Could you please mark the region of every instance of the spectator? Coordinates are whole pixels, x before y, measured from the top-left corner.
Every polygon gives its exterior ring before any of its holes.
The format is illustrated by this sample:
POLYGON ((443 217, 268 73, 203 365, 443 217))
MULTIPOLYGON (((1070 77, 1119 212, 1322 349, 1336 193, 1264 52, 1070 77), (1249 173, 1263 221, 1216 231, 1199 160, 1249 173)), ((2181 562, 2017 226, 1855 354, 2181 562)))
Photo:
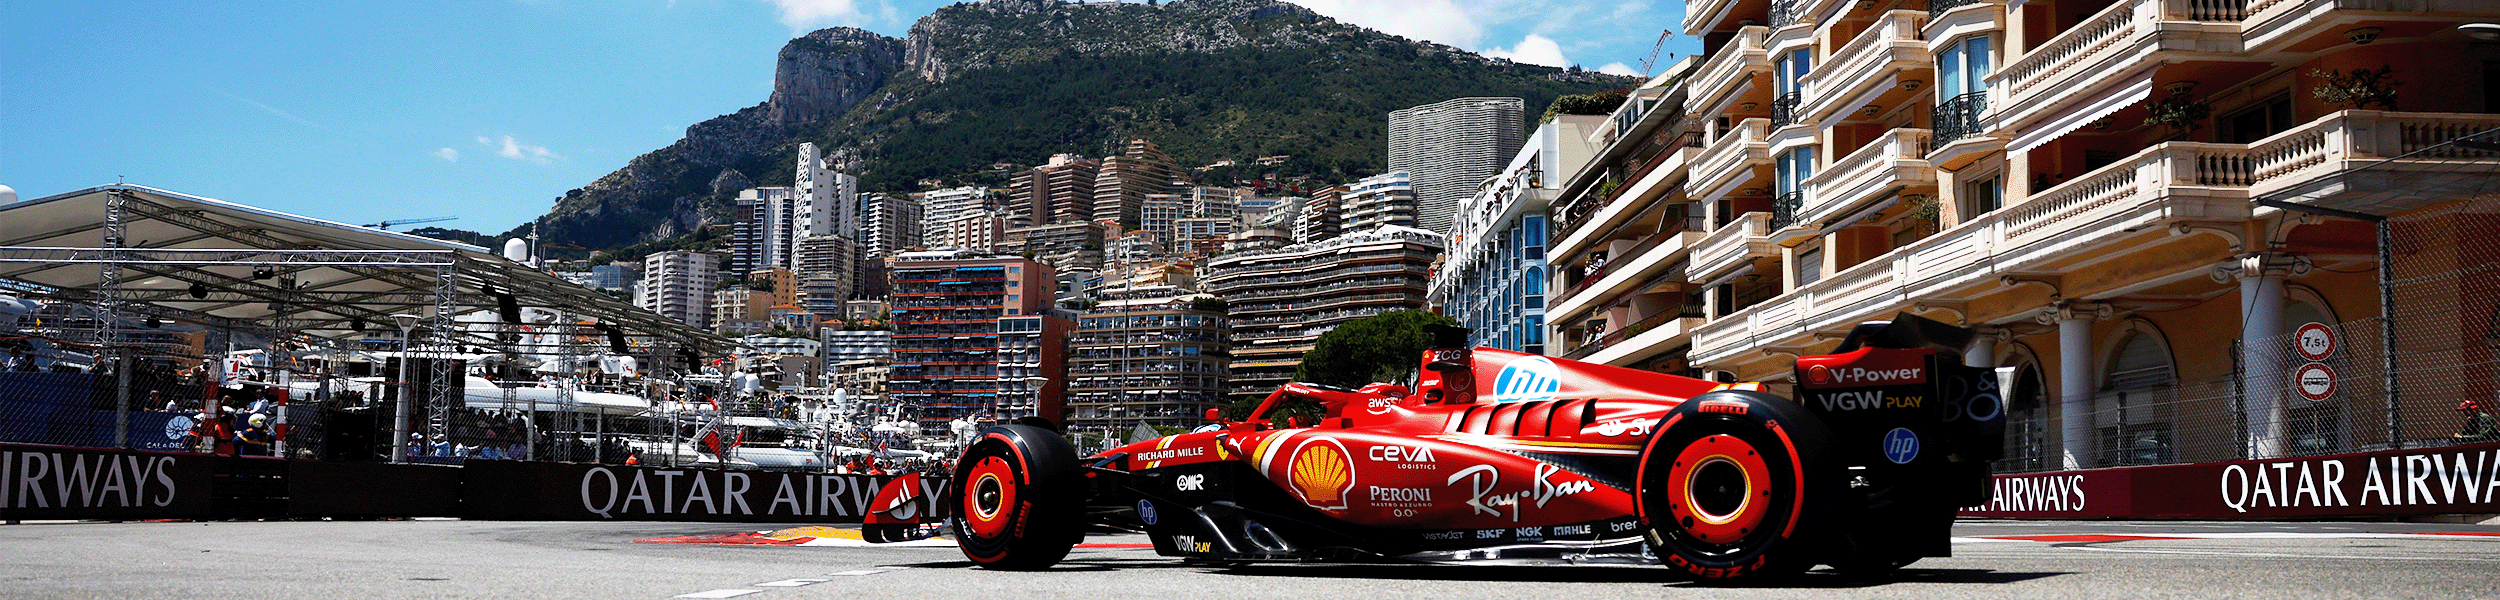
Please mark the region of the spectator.
POLYGON ((2500 417, 2496 417, 2485 409, 2480 401, 2468 398, 2457 407, 2458 412, 2465 413, 2466 422, 2461 431, 2452 437, 2465 441, 2485 441, 2500 440, 2500 417))
POLYGON ((270 420, 267 415, 256 414, 248 416, 248 427, 234 437, 241 454, 255 456, 270 456, 271 444, 273 437, 270 432, 270 420))
POLYGON ((37 370, 33 358, 26 355, 25 347, 13 348, 8 366, 10 370, 21 372, 33 372, 37 370))

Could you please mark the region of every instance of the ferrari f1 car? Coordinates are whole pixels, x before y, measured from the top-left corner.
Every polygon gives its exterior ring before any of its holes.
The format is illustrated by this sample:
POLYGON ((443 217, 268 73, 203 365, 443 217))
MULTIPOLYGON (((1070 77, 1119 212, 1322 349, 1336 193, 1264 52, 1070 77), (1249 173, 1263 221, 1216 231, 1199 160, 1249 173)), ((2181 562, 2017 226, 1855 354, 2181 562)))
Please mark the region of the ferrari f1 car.
POLYGON ((1950 556, 1949 531, 1958 507, 1988 501, 1989 462, 2000 453, 2004 410, 1991 371, 1959 364, 1972 332, 1904 314, 1892 321, 1858 325, 1835 352, 1796 360, 1797 401, 1761 391, 1761 385, 1722 383, 1487 348, 1464 349, 1465 329, 1438 329, 1413 391, 1382 383, 1356 389, 1294 382, 1274 391, 1249 417, 1082 457, 1045 423, 995 426, 978 434, 943 487, 899 479, 880 492, 864 525, 869 541, 895 541, 949 529, 972 562, 992 569, 1040 569, 1058 563, 1095 523, 1146 532, 1159 554, 1206 562, 1373 560, 1515 564, 1663 564, 1700 579, 1744 579, 1795 573, 1820 564, 1860 574, 1883 574, 1924 557, 1950 556), (933 488, 936 511, 919 508, 933 488))

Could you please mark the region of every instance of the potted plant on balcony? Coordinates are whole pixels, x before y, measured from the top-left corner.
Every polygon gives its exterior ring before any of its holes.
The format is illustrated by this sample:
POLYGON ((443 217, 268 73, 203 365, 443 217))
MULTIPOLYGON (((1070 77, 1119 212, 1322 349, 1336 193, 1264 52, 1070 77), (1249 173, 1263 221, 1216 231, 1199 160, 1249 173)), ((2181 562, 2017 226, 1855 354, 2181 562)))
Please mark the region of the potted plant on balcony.
POLYGON ((1905 212, 1902 217, 1909 229, 1917 230, 1921 235, 1930 234, 1940 230, 1941 216, 1941 203, 1939 197, 1932 195, 1915 194, 1904 197, 1905 212))
POLYGON ((2307 75, 2323 79, 2324 83, 2312 89, 2313 97, 2324 103, 2350 109, 2367 109, 2373 106, 2389 111, 2397 110, 2398 95, 2393 88, 2401 84, 2392 77, 2392 67, 2384 65, 2374 70, 2356 67, 2348 73, 2341 73, 2331 70, 2313 70, 2307 75))
POLYGON ((2175 132, 2171 140, 2183 140, 2202 127, 2202 121, 2210 116, 2211 108, 2209 104, 2182 93, 2148 103, 2148 113, 2144 121, 2147 126, 2156 125, 2170 127, 2175 132))

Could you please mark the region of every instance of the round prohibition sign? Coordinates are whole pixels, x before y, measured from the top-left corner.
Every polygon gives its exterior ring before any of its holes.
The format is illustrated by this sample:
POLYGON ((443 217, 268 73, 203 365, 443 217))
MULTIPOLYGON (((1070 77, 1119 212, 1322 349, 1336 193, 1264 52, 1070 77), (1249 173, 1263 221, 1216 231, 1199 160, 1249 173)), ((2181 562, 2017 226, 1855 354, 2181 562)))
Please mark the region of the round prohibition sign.
POLYGON ((2310 363, 2297 368, 2293 374, 2295 388, 2302 397, 2313 402, 2323 402, 2333 398, 2337 386, 2335 373, 2331 367, 2320 363, 2310 363))
POLYGON ((2323 323, 2311 322, 2300 326, 2293 337, 2294 348, 2302 358, 2311 361, 2324 361, 2333 356, 2337 349, 2338 341, 2333 330, 2323 323))

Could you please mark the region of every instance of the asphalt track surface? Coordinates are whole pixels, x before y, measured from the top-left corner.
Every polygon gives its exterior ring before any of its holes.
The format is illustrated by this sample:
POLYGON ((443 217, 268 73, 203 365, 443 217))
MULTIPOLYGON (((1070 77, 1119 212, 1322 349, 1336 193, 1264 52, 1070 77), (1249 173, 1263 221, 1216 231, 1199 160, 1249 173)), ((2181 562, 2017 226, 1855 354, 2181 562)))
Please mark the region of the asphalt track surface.
POLYGON ((370 522, 36 523, 0 526, 0 598, 589 598, 608 600, 726 597, 759 600, 882 598, 1149 598, 1159 600, 1278 598, 1341 600, 1487 598, 1589 599, 1617 598, 2500 598, 2500 526, 2344 522, 2276 523, 1972 521, 1957 526, 1956 557, 1920 561, 1890 580, 1854 580, 1819 570, 1778 588, 1726 588, 1680 581, 1661 568, 1314 564, 1219 568, 1188 565, 1130 546, 1147 541, 1136 535, 1096 535, 1067 561, 1044 573, 1008 573, 970 568, 952 547, 718 545, 642 543, 643 539, 765 530, 808 524, 584 523, 423 520, 370 522))

